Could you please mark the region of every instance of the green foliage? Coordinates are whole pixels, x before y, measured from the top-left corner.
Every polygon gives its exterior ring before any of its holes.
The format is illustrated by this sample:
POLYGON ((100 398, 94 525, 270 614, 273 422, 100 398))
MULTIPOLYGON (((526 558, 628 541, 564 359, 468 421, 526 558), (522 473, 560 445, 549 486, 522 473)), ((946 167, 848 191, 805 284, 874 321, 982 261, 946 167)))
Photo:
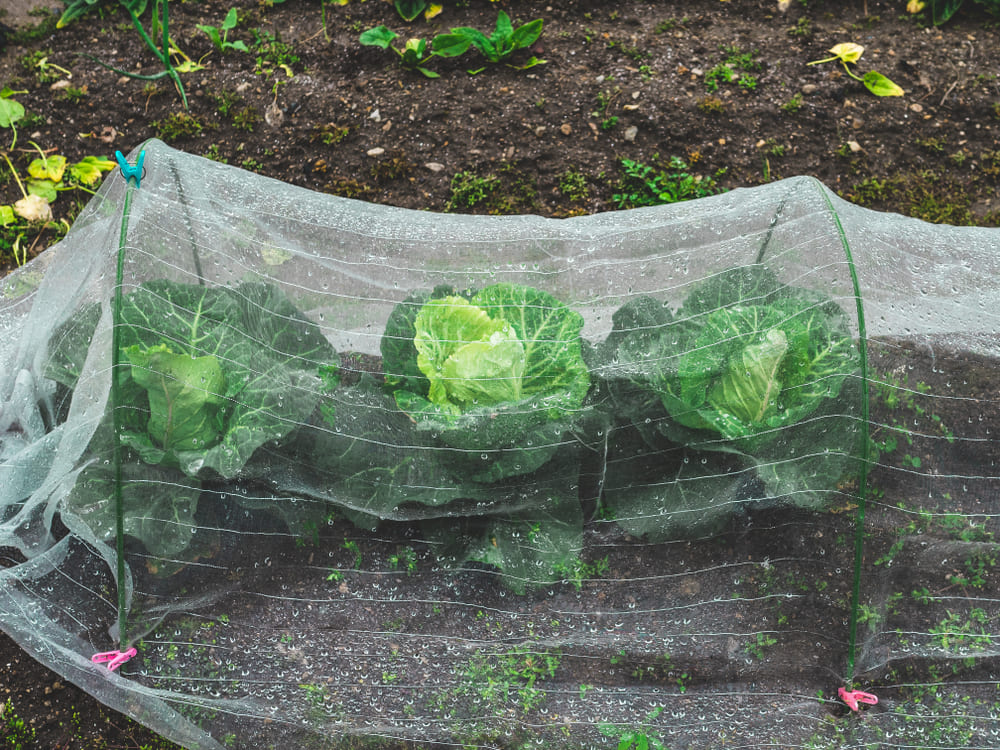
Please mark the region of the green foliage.
POLYGON ((450 195, 446 205, 446 210, 451 211, 464 208, 472 208, 487 199, 500 185, 500 180, 494 176, 481 177, 469 171, 460 171, 453 176, 450 186, 450 195))
POLYGON ((752 640, 745 646, 745 651, 759 660, 764 661, 766 650, 778 644, 778 640, 768 633, 758 632, 752 640))
POLYGON ((255 72, 259 75, 270 75, 278 68, 287 68, 289 71, 291 66, 299 62, 300 58, 296 54, 292 45, 282 41, 269 31, 254 28, 253 32, 255 39, 251 47, 251 54, 255 54, 255 72))
MULTIPOLYGON (((464 44, 464 48, 473 47, 490 63, 506 62, 515 51, 532 46, 542 33, 543 19, 536 19, 514 29, 508 14, 501 9, 498 14, 495 30, 489 37, 479 30, 469 27, 455 27, 450 29, 451 33, 435 39, 435 46, 442 37, 457 48, 464 44)), ((545 62, 532 56, 525 64, 517 67, 521 69, 526 69, 545 62)))
POLYGON ((359 38, 361 45, 374 46, 384 49, 391 49, 398 55, 401 66, 421 73, 428 78, 438 78, 439 74, 425 67, 425 63, 435 56, 442 57, 453 57, 464 53, 468 48, 468 44, 449 35, 438 35, 429 46, 427 39, 417 38, 408 39, 402 49, 391 44, 399 36, 383 24, 362 33, 359 38))
POLYGON ((14 91, 5 86, 0 92, 0 127, 10 128, 12 132, 12 140, 9 149, 13 150, 16 144, 17 130, 15 126, 17 122, 24 118, 25 112, 24 106, 12 98, 16 94, 28 93, 25 91, 14 91))
POLYGON ((513 708, 525 713, 541 706, 545 699, 545 693, 537 684, 555 676, 561 661, 560 651, 534 651, 526 647, 517 647, 509 651, 497 653, 490 653, 479 650, 470 658, 462 673, 460 685, 452 691, 455 696, 477 696, 490 710, 498 712, 513 708))
POLYGON ((346 387, 330 382, 320 413, 331 429, 320 433, 313 448, 318 470, 331 476, 330 498, 343 502, 343 514, 355 524, 372 529, 381 519, 420 520, 427 539, 439 539, 436 548, 439 562, 459 564, 471 560, 503 571, 505 585, 518 592, 535 583, 562 580, 561 570, 573 567, 582 545, 583 514, 578 493, 579 455, 569 435, 589 412, 583 407, 591 381, 582 357, 582 317, 543 291, 501 283, 476 292, 443 288, 413 294, 393 309, 381 341, 384 388, 368 377, 346 387))
POLYGON ((561 194, 571 201, 576 202, 580 202, 589 199, 589 190, 588 181, 586 175, 581 172, 570 169, 560 175, 558 188, 561 194))
POLYGON ((394 0, 394 6, 397 12, 405 21, 410 22, 427 9, 429 4, 426 0, 394 0))
MULTIPOLYGON (((151 75, 142 75, 115 68, 89 55, 85 56, 121 75, 144 80, 156 80, 166 77, 170 79, 180 95, 184 108, 188 109, 186 93, 179 73, 192 71, 200 68, 176 48, 170 40, 168 0, 152 0, 151 24, 148 32, 141 19, 147 7, 147 0, 119 0, 119 4, 129 16, 134 29, 148 49, 153 54, 163 67, 161 72, 151 75), (174 56, 183 59, 179 65, 175 65, 174 56)), ((67 6, 57 24, 57 28, 62 28, 85 15, 98 6, 104 4, 105 0, 64 0, 67 6)))
POLYGON ((195 137, 203 131, 205 126, 197 115, 193 115, 186 112, 172 112, 165 117, 152 123, 158 137, 165 141, 169 142, 187 139, 195 137))
MULTIPOLYGON (((963 6, 965 0, 927 0, 923 2, 911 2, 909 6, 912 12, 919 12, 930 5, 932 22, 936 25, 944 24, 952 18, 963 6)), ((1000 0, 974 0, 985 10, 993 15, 1000 16, 1000 0)))
POLYGON ((0 734, 4 742, 4 750, 31 750, 36 747, 36 731, 14 711, 14 706, 8 698, 4 704, 0 705, 0 719, 2 723, 0 727, 0 734))
POLYGON ((760 66, 755 60, 753 52, 743 52, 736 46, 722 48, 726 55, 725 59, 707 71, 704 76, 706 88, 711 93, 717 92, 722 84, 737 81, 738 85, 747 90, 753 90, 757 84, 757 78, 750 73, 759 70, 760 66), (741 75, 738 71, 743 71, 741 75))
POLYGON ((856 63, 863 53, 864 47, 855 43, 842 43, 836 45, 829 50, 834 56, 806 63, 810 65, 820 64, 836 60, 840 61, 846 73, 852 78, 863 83, 868 90, 877 96, 883 97, 890 96, 903 96, 903 89, 882 74, 875 71, 870 71, 863 76, 857 76, 848 65, 856 63))
MULTIPOLYGON (((118 373, 119 402, 130 406, 119 417, 122 444, 128 448, 122 470, 126 478, 160 478, 161 482, 125 482, 126 532, 142 541, 153 554, 172 556, 193 544, 210 543, 209 534, 192 535, 202 477, 232 477, 242 470, 259 446, 282 438, 311 415, 319 400, 314 360, 335 362, 335 354, 317 327, 301 315, 275 286, 250 281, 231 288, 189 285, 163 280, 144 283, 123 299, 119 334, 122 366, 118 373)), ((76 388, 100 315, 96 303, 64 323, 52 340, 57 341, 46 367, 46 376, 70 389, 76 388)), ((114 533, 114 472, 99 461, 84 470, 67 504, 68 512, 79 513, 97 536, 114 533)), ((97 454, 110 450, 110 424, 98 430, 90 450, 97 454)))
POLYGON ((652 731, 649 724, 657 718, 663 711, 663 707, 656 707, 650 713, 639 727, 626 727, 608 722, 602 722, 597 726, 603 735, 617 740, 616 750, 668 750, 663 743, 652 731))
POLYGON ((239 40, 232 42, 228 41, 228 33, 236 27, 238 21, 236 7, 230 9, 219 27, 208 25, 198 24, 197 28, 208 35, 216 49, 222 52, 229 50, 235 50, 245 52, 249 52, 248 48, 244 42, 239 40))
POLYGON ((793 114, 799 111, 802 106, 802 93, 795 93, 788 101, 781 105, 781 109, 786 112, 793 114))
POLYGON ((604 495, 619 522, 631 533, 666 538, 718 528, 746 498, 739 489, 753 478, 762 483, 766 498, 814 509, 828 501, 830 490, 855 469, 860 451, 856 420, 841 400, 856 404, 858 358, 845 312, 820 293, 782 285, 766 267, 757 265, 727 270, 696 285, 675 314, 653 298, 638 297, 615 313, 612 332, 600 350, 598 373, 607 380, 615 415, 630 427, 613 446, 604 495), (684 460, 673 467, 662 455, 673 446, 684 446, 684 460))
POLYGON ((928 631, 934 636, 933 641, 939 648, 948 653, 965 654, 982 651, 989 652, 994 648, 993 632, 998 616, 987 612, 981 608, 972 607, 966 616, 948 610, 947 617, 928 631))
POLYGON ((708 177, 693 175, 688 172, 689 168, 685 161, 675 156, 670 158, 667 168, 658 170, 642 163, 626 159, 622 160, 624 176, 620 186, 621 192, 613 194, 613 199, 619 209, 666 204, 703 197, 721 192, 716 180, 724 173, 726 169, 719 170, 714 177, 708 177))
POLYGON ((536 449, 499 457, 487 468, 473 473, 481 480, 491 481, 537 469, 554 451, 537 447, 551 445, 551 423, 571 419, 581 406, 591 384, 581 351, 582 317, 543 291, 510 284, 496 284, 466 298, 454 295, 438 295, 419 307, 411 303, 402 303, 391 316, 383 338, 382 353, 386 379, 399 407, 415 421, 419 429, 431 431, 454 447, 472 450, 495 448, 515 435, 536 449))

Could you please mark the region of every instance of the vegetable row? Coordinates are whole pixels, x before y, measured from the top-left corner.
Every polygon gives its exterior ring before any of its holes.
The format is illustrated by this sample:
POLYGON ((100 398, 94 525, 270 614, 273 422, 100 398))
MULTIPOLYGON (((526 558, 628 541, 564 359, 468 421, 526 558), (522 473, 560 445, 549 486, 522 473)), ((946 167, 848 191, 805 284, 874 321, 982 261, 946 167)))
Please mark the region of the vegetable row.
MULTIPOLYGON (((329 513, 330 505, 365 529, 389 519, 422 524, 428 538, 439 538, 442 558, 497 567, 513 589, 561 578, 580 558, 585 513, 613 519, 628 532, 654 541, 716 532, 755 504, 820 510, 859 467, 861 442, 859 358, 848 315, 822 293, 780 284, 771 271, 760 265, 727 270, 697 284, 676 311, 653 297, 635 297, 614 314, 612 332, 598 345, 582 339, 583 316, 543 290, 503 282, 472 291, 441 287, 414 293, 395 307, 384 328, 380 364, 358 369, 356 354, 335 352, 320 330, 274 286, 260 281, 222 288, 150 280, 122 299, 116 381, 126 534, 140 541, 152 557, 183 559, 213 545, 200 530, 199 503, 205 491, 241 486, 269 487, 276 498, 293 494, 307 502, 272 502, 258 491, 240 501, 279 514, 294 532, 329 513)), ((113 535, 114 473, 106 461, 87 463, 65 505, 72 528, 99 543, 113 535)), ((47 375, 61 385, 67 404, 81 376, 100 313, 95 305, 63 324, 51 341, 47 375)), ((114 448, 111 409, 89 447, 89 457, 106 457, 114 448)))

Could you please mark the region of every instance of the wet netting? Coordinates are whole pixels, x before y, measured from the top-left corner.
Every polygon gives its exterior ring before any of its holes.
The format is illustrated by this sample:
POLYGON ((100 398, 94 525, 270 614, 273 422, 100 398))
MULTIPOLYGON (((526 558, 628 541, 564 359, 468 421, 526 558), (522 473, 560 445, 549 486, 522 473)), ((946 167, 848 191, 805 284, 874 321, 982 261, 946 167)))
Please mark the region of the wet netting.
POLYGON ((3 281, 0 305, 0 614, 3 629, 37 659, 107 703, 188 748, 391 748, 433 745, 502 748, 996 748, 1000 742, 1000 419, 1000 230, 936 226, 851 206, 812 178, 796 178, 676 205, 564 219, 438 215, 327 197, 152 143, 111 175, 62 243, 3 281))

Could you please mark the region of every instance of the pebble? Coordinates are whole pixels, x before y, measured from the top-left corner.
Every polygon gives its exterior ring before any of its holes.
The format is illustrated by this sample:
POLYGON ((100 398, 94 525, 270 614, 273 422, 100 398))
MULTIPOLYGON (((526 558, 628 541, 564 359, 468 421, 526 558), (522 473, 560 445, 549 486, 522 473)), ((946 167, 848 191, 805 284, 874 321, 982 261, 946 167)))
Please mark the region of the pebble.
POLYGON ((236 88, 236 93, 241 94, 245 93, 252 85, 248 82, 243 82, 238 84, 236 88))
POLYGON ((921 104, 917 103, 914 103, 910 105, 911 112, 912 111, 918 113, 922 112, 924 108, 921 104))
POLYGON ((380 111, 377 107, 369 116, 369 119, 371 119, 377 123, 381 121, 381 116, 380 111))
POLYGON ((863 150, 860 144, 856 140, 852 140, 847 142, 848 146, 852 152, 856 153, 863 150))
POLYGON ((539 126, 534 129, 534 131, 535 135, 540 137, 541 136, 545 133, 547 129, 546 126, 539 126))
POLYGON ((381 147, 377 147, 370 149, 366 152, 368 156, 374 157, 379 156, 385 153, 385 149, 381 147))
POLYGON ((565 123, 560 126, 560 131, 565 135, 570 135, 572 131, 572 127, 569 123, 565 123))
POLYGON ((50 86, 50 90, 56 91, 59 90, 69 88, 71 84, 68 79, 60 79, 54 83, 50 86))
POLYGON ((815 92, 818 88, 818 86, 814 84, 806 84, 802 86, 801 91, 804 94, 811 94, 815 92))
POLYGON ((636 138, 638 131, 638 126, 630 126, 625 130, 624 135, 624 139, 629 142, 634 142, 636 138))
POLYGON ((446 168, 443 164, 436 162, 429 162, 424 165, 424 167, 433 172, 438 172, 442 171, 446 168))

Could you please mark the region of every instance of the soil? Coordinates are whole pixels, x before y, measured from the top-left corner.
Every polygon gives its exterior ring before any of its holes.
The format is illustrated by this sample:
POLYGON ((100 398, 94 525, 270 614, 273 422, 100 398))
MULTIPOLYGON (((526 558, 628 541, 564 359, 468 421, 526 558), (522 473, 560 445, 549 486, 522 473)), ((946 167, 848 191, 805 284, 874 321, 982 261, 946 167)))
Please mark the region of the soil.
MULTIPOLYGON (((407 26, 388 4, 373 0, 326 7, 326 28, 315 3, 241 4, 239 23, 228 38, 245 42, 252 52, 218 52, 196 24, 219 25, 232 3, 213 0, 170 6, 170 32, 177 46, 205 68, 183 75, 189 109, 166 78, 148 81, 123 76, 94 62, 145 76, 162 70, 120 9, 107 7, 64 29, 54 30, 54 17, 37 16, 34 29, 10 34, 0 62, 0 77, 27 111, 10 158, 23 177, 34 154, 29 141, 70 161, 132 148, 151 138, 311 189, 410 208, 488 213, 533 213, 557 217, 611 210, 642 201, 615 198, 635 191, 626 180, 623 159, 666 170, 675 156, 698 178, 692 193, 756 185, 785 176, 812 174, 849 199, 875 208, 953 224, 1000 225, 1000 25, 971 3, 944 28, 928 27, 896 2, 808 3, 690 0, 681 8, 650 2, 597 3, 448 3, 439 17, 407 26), (492 30, 500 6, 518 23, 544 18, 544 34, 532 48, 513 54, 512 63, 522 66, 533 55, 547 62, 522 70, 500 64, 470 76, 474 55, 428 62, 441 78, 432 79, 399 66, 395 53, 358 45, 359 32, 383 23, 405 36, 432 36, 456 25, 492 30), (848 40, 866 46, 856 72, 879 71, 903 87, 902 97, 876 98, 834 62, 808 67, 835 44, 848 40), (729 59, 737 77, 712 91, 706 76, 729 59), (71 79, 50 67, 54 81, 37 76, 42 58, 73 73, 71 79)), ((34 728, 39 748, 139 747, 159 739, 38 666, 4 635, 0 637, 1 695, 34 728)), ((732 667, 730 642, 691 651, 693 663, 653 666, 648 680, 676 686, 681 672, 719 681, 784 680, 783 687, 809 694, 828 677, 809 652, 819 647, 807 639, 749 673, 732 667)), ((885 512, 870 519, 874 531, 907 521, 893 516, 892 505, 927 491, 898 466, 882 478, 885 512)), ((834 581, 822 597, 815 595, 788 616, 810 616, 841 630, 846 581, 834 581)), ((10 247, 18 235, 32 258, 61 235, 58 227, 4 228, 0 259, 7 270, 15 264, 10 247)), ((967 400, 946 400, 961 412, 940 414, 945 423, 982 422, 984 383, 967 379, 967 400)), ((734 531, 725 543, 689 554, 731 565, 747 557, 749 540, 734 531)), ((753 557, 793 557, 802 541, 776 533, 753 557)), ((54 218, 71 221, 87 194, 71 190, 54 201, 54 218)), ((642 576, 641 566, 624 557, 610 560, 611 579, 642 576)), ((938 361, 921 372, 932 387, 952 387, 938 361)), ((844 644, 829 639, 819 651, 833 664, 842 663, 844 644)), ((365 553, 382 561, 401 541, 391 536, 365 553)), ((0 203, 12 203, 21 193, 9 178, 0 189, 0 203)), ((902 553, 915 564, 935 565, 916 544, 902 553)), ((676 595, 681 602, 693 586, 712 583, 679 577, 676 595)), ((983 494, 954 488, 978 513, 983 494)), ((609 601, 607 611, 626 609, 644 594, 636 590, 631 601, 609 601)), ((832 519, 824 533, 846 533, 851 524, 832 519)), ((592 582, 588 595, 623 596, 592 582)), ((585 667, 576 665, 566 680, 585 682, 585 667)), ((764 528, 781 527, 766 515, 757 521, 764 528)), ((646 666, 622 665, 626 677, 646 666)), ((568 613, 575 592, 562 593, 568 613)), ((850 549, 837 552, 850 569, 850 549)), ((456 614, 456 626, 476 626, 456 614)))

